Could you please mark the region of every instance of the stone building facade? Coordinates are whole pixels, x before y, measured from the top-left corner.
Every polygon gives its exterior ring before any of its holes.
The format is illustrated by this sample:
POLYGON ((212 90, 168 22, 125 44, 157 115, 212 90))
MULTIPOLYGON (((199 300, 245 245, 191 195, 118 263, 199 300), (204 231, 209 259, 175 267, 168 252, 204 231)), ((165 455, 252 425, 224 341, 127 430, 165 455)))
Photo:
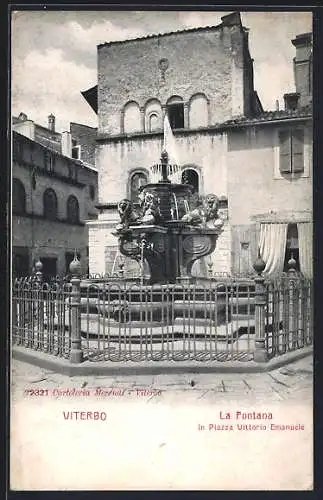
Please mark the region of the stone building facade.
POLYGON ((85 222, 97 217, 97 172, 94 167, 72 157, 72 150, 68 156, 61 153, 64 136, 44 127, 37 126, 29 120, 24 120, 20 119, 17 127, 20 132, 15 131, 15 123, 13 123, 12 142, 12 267, 14 276, 29 275, 32 271, 34 263, 39 257, 43 264, 43 272, 45 277, 60 275, 64 276, 76 250, 81 259, 83 273, 88 273, 88 231, 85 222), (38 138, 40 129, 43 137, 38 138))
MULTIPOLYGON (((311 111, 306 109, 288 110, 279 112, 269 113, 261 120, 241 120, 240 125, 228 131, 228 150, 227 154, 229 215, 232 240, 232 273, 248 274, 252 269, 252 265, 257 256, 262 226, 270 226, 273 230, 280 225, 286 225, 286 233, 283 251, 285 255, 280 270, 287 269, 287 263, 292 254, 299 264, 299 244, 296 225, 302 223, 312 224, 312 130, 311 111), (288 230, 295 236, 288 236, 288 230), (290 163, 286 167, 287 157, 290 163), (288 143, 292 142, 291 149, 288 143)), ((307 254, 311 253, 311 241, 306 242, 307 254)), ((309 226, 310 236, 312 231, 309 226)))
MULTIPOLYGON (((227 200, 226 162, 227 138, 216 126, 233 117, 243 115, 252 116, 262 109, 253 84, 253 64, 248 47, 248 31, 242 26, 239 14, 234 14, 223 17, 221 26, 195 29, 121 42, 103 44, 98 47, 98 84, 97 88, 98 126, 96 161, 99 178, 99 219, 89 224, 90 273, 106 273, 111 267, 111 257, 116 251, 117 241, 111 232, 118 220, 116 205, 121 198, 135 198, 136 185, 150 180, 150 167, 159 161, 162 147, 164 117, 167 112, 177 143, 177 149, 183 171, 194 177, 196 186, 201 194, 211 192, 227 200)), ((215 269, 229 272, 231 255, 230 230, 227 222, 218 244, 222 249, 213 256, 215 269)), ((86 97, 93 108, 94 88, 86 97)))
POLYGON ((270 274, 288 269, 288 261, 292 256, 296 261, 296 268, 308 276, 312 276, 312 254, 313 156, 312 152, 313 140, 312 117, 312 33, 306 33, 297 36, 291 41, 297 51, 293 60, 294 67, 295 93, 284 94, 285 109, 262 113, 255 118, 243 117, 227 122, 227 179, 229 216, 232 240, 232 272, 246 274, 250 272, 259 248, 265 261, 269 262, 265 271, 270 274))
MULTIPOLYGON (((223 16, 221 25, 98 45, 98 85, 83 94, 93 109, 97 106, 98 116, 98 129, 96 158, 99 180, 99 219, 89 223, 90 273, 110 272, 117 251, 117 239, 110 233, 118 222, 117 203, 122 198, 136 199, 138 186, 151 180, 151 166, 158 163, 163 145, 163 120, 166 112, 175 137, 177 153, 181 166, 183 182, 186 176, 200 194, 213 193, 220 197, 222 212, 225 219, 224 228, 211 259, 214 273, 249 273, 258 250, 261 232, 269 214, 278 221, 311 219, 311 145, 312 141, 311 120, 311 34, 300 35, 292 42, 296 48, 294 63, 296 93, 285 95, 286 110, 265 113, 254 88, 253 75, 253 64, 248 45, 248 30, 242 26, 239 12, 223 16), (292 143, 298 149, 297 168, 286 159, 291 152, 292 143), (298 131, 295 138, 292 131, 295 127, 298 131)), ((205 274, 207 266, 201 267, 196 272, 205 274)))

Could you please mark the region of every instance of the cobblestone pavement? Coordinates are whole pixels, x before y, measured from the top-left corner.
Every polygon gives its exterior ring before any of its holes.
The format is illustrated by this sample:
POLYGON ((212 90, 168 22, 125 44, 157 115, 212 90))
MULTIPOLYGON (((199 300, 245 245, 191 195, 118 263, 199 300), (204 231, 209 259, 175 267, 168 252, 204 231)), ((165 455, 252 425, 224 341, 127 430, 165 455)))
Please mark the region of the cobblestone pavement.
POLYGON ((147 402, 171 402, 180 397, 181 401, 210 402, 262 402, 287 401, 311 405, 313 388, 313 359, 311 355, 270 372, 256 373, 175 374, 118 376, 78 376, 70 377, 12 359, 11 374, 11 393, 13 401, 21 398, 27 389, 85 389, 94 390, 99 387, 105 390, 116 389, 116 393, 124 389, 127 393, 136 395, 137 391, 145 391, 147 395, 147 402))

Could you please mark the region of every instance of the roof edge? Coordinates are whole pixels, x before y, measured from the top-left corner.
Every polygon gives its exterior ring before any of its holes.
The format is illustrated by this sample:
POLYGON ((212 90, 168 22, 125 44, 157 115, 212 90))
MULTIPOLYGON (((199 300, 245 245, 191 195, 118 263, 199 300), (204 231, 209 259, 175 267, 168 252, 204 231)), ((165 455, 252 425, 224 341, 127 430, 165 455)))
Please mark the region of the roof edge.
POLYGON ((161 33, 155 33, 143 36, 121 40, 111 41, 102 43, 97 45, 97 50, 106 46, 119 44, 143 40, 181 34, 186 33, 190 33, 200 31, 216 31, 224 27, 229 27, 237 25, 243 28, 239 11, 235 12, 232 12, 222 17, 221 18, 222 22, 217 25, 209 26, 203 26, 161 33))
POLYGON ((81 160, 76 159, 65 155, 59 151, 54 150, 45 146, 39 142, 28 137, 15 130, 12 130, 12 136, 17 135, 19 140, 22 138, 24 140, 29 143, 33 143, 38 145, 40 148, 50 152, 56 156, 58 156, 62 158, 70 161, 81 167, 87 168, 91 170, 97 171, 96 167, 87 164, 81 160))

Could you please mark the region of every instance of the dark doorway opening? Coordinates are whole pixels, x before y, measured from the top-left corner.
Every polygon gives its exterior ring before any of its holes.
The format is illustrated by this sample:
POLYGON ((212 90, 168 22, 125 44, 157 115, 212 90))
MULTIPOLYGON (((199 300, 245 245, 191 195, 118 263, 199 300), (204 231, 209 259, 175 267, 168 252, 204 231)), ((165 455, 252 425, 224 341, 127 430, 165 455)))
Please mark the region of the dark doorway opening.
POLYGON ((44 281, 48 281, 53 278, 57 277, 57 258, 47 257, 40 257, 40 260, 43 265, 42 271, 43 275, 43 279, 44 281))
POLYGON ((29 263, 29 252, 28 248, 24 247, 13 247, 12 260, 12 270, 13 278, 16 278, 28 276, 30 274, 29 263))
POLYGON ((183 171, 182 176, 182 183, 185 184, 189 184, 193 187, 194 191, 192 192, 197 193, 199 192, 199 176, 197 172, 195 170, 191 169, 187 169, 183 171))
POLYGON ((296 262, 294 269, 297 271, 300 271, 299 256, 299 250, 298 233, 297 224, 293 223, 288 224, 287 235, 286 248, 285 252, 284 265, 283 271, 286 272, 290 269, 289 268, 288 262, 292 257, 296 262))
POLYGON ((172 129, 177 129, 184 128, 184 106, 181 102, 177 104, 171 104, 167 106, 167 110, 168 114, 169 122, 172 129))

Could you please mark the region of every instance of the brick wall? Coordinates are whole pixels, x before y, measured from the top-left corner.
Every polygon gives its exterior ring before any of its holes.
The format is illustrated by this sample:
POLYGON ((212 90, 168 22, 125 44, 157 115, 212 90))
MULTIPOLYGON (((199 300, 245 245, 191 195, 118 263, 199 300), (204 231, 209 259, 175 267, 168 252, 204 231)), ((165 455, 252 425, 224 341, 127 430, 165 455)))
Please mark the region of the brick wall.
POLYGON ((312 102, 312 74, 313 70, 312 63, 312 37, 311 33, 297 35, 296 37, 292 42, 296 49, 296 54, 293 60, 296 91, 300 94, 299 104, 302 106, 307 105, 312 102))
POLYGON ((95 152, 97 132, 96 128, 91 127, 81 124, 70 122, 70 131, 72 138, 76 140, 81 147, 81 160, 90 165, 95 166, 95 152))
POLYGON ((168 99, 173 95, 180 96, 189 106, 191 97, 202 92, 209 100, 209 123, 214 124, 244 113, 244 66, 245 54, 243 45, 244 35, 242 27, 238 23, 233 25, 190 31, 131 41, 101 45, 98 49, 98 87, 99 133, 114 134, 121 134, 121 112, 126 104, 131 101, 137 103, 142 114, 140 119, 140 110, 133 113, 134 119, 138 121, 136 130, 143 130, 145 121, 145 106, 150 99, 157 99, 161 105, 166 105, 168 99), (168 65, 163 78, 159 65, 160 59, 167 59, 168 65))

